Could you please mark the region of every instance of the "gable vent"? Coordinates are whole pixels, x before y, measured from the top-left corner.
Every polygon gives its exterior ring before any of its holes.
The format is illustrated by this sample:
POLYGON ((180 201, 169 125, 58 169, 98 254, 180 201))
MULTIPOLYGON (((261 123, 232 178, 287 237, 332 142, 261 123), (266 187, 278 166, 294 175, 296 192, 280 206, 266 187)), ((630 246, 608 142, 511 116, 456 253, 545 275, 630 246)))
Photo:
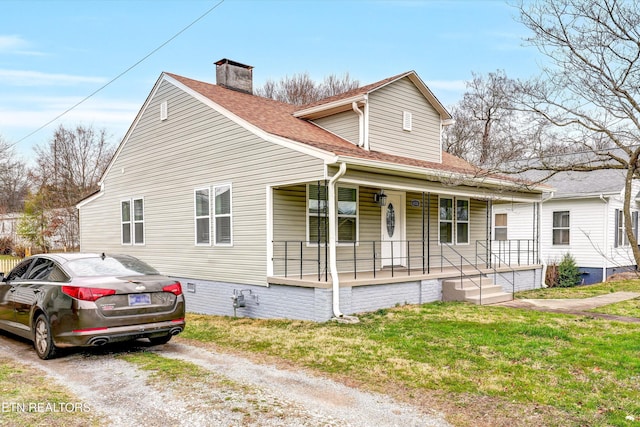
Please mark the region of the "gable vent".
POLYGON ((168 106, 167 101, 165 101, 160 104, 160 120, 162 121, 167 120, 168 116, 168 106))
POLYGON ((403 130, 407 131, 411 131, 412 129, 412 113, 404 110, 403 115, 403 130))

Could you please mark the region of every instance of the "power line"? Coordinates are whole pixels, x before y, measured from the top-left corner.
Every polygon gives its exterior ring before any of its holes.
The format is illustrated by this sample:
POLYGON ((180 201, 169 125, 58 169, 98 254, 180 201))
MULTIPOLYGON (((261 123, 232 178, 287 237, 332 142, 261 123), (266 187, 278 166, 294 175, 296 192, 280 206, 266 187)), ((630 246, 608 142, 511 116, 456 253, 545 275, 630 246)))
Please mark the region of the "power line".
POLYGON ((206 16, 222 4, 226 0, 221 0, 212 7, 206 11, 192 22, 170 38, 129 67, 115 77, 69 108, 27 135, 12 144, 9 144, 9 148, 13 147, 45 128, 70 112, 95 95, 110 85, 133 69, 179 36, 206 16))

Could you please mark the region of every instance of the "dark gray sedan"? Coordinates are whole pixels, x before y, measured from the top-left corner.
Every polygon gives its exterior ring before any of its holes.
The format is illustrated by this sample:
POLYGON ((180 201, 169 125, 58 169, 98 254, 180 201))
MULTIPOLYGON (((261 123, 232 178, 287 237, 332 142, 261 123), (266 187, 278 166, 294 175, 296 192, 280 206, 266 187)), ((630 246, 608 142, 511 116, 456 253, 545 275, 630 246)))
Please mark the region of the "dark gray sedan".
POLYGON ((66 253, 62 254, 45 254, 29 257, 16 266, 8 275, 0 274, 0 328, 33 341, 35 350, 40 358, 47 359, 54 357, 59 347, 85 346, 97 346, 113 342, 147 338, 153 344, 163 344, 185 329, 185 304, 180 283, 160 274, 153 268, 136 258, 125 255, 66 253))

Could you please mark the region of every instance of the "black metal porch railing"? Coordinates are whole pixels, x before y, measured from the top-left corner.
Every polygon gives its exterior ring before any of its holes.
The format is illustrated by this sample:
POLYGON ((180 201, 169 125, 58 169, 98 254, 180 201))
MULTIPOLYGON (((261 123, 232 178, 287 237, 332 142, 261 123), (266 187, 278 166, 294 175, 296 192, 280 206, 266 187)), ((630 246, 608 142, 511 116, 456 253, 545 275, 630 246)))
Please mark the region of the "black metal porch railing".
MULTIPOLYGON (((474 270, 481 266, 487 269, 538 264, 537 246, 533 240, 489 241, 476 241, 475 244, 454 246, 434 240, 374 241, 360 241, 354 242, 338 242, 336 262, 340 273, 351 273, 356 280, 361 273, 373 274, 374 279, 381 271, 394 277, 401 275, 410 276, 414 274, 429 274, 451 268, 461 272, 463 267, 474 270)), ((273 249, 274 275, 278 276, 303 278, 316 277, 316 281, 328 281, 328 245, 323 242, 319 244, 315 241, 273 241, 273 249)))
POLYGON ((478 240, 476 243, 476 254, 490 254, 491 256, 486 258, 487 265, 501 267, 502 265, 513 266, 539 264, 538 255, 538 244, 533 240, 492 240, 488 241, 478 240))

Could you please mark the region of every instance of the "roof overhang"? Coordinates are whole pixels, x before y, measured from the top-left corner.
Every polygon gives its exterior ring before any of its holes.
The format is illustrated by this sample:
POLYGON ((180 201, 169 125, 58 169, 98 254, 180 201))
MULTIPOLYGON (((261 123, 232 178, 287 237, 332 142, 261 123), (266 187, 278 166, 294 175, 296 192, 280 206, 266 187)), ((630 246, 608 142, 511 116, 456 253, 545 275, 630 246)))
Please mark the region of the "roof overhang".
POLYGON ((299 118, 312 120, 332 115, 338 113, 352 110, 352 105, 354 102, 358 103, 365 102, 367 98, 367 94, 359 94, 359 95, 316 106, 310 108, 299 110, 293 113, 293 116, 299 118))
POLYGON ((400 75, 394 79, 378 86, 364 93, 360 93, 354 96, 296 111, 293 115, 295 117, 312 120, 324 117, 341 112, 351 110, 353 102, 365 102, 369 94, 389 85, 405 77, 409 79, 436 110, 439 114, 442 121, 447 125, 452 124, 452 116, 423 81, 420 78, 414 70, 400 75))
POLYGON ((406 165, 366 159, 356 158, 348 156, 337 156, 327 164, 336 165, 340 163, 346 163, 348 168, 353 169, 390 172, 409 177, 424 179, 431 181, 442 182, 450 182, 454 181, 459 182, 461 186, 474 186, 494 191, 497 193, 507 191, 511 194, 516 193, 529 196, 552 192, 554 189, 547 185, 539 184, 529 184, 503 179, 493 176, 442 170, 410 165, 406 165))

